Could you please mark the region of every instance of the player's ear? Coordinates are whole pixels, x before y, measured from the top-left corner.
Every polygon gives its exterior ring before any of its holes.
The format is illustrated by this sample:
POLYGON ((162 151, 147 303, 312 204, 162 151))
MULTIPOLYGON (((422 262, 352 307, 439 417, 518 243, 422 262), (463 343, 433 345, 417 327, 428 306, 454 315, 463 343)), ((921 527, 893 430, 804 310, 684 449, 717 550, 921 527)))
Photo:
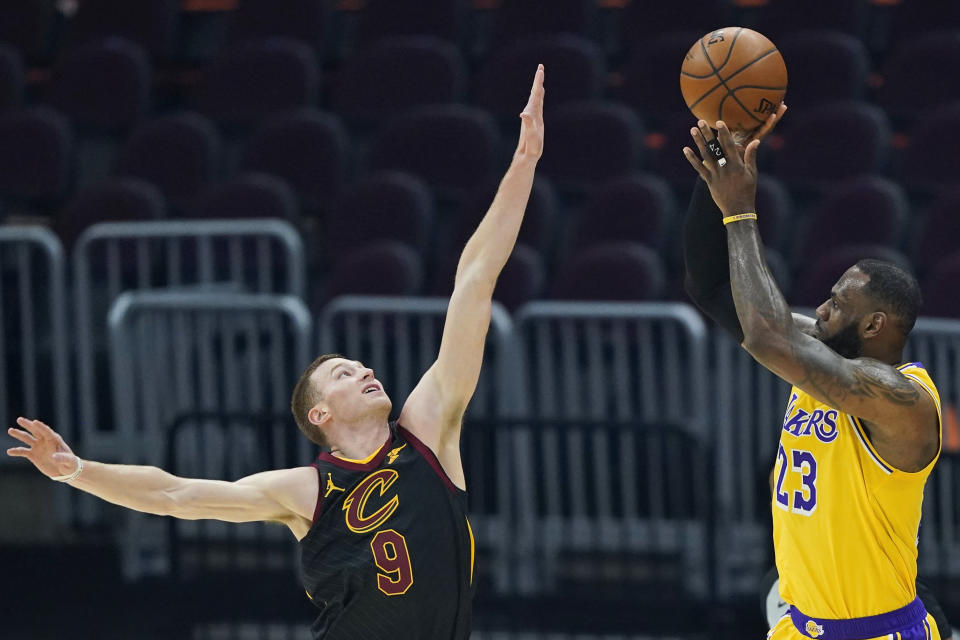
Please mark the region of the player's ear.
POLYGON ((867 315, 862 326, 861 334, 863 338, 872 338, 879 334, 886 326, 889 319, 886 313, 879 310, 867 315))
POLYGON ((324 424, 329 421, 330 417, 329 408, 323 403, 319 403, 310 409, 307 415, 308 419, 311 423, 319 426, 324 424))

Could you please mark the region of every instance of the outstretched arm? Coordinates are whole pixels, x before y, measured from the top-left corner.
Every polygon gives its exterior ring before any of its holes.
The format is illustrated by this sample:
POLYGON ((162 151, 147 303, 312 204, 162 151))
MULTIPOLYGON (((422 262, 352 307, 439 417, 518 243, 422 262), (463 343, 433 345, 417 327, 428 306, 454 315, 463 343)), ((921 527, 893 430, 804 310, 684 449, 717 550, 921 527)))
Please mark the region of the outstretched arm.
MULTIPOLYGON (((918 384, 904 376, 894 367, 870 358, 845 359, 821 342, 800 330, 766 263, 755 219, 743 219, 726 224, 732 294, 744 336, 743 345, 757 361, 785 380, 831 406, 869 422, 873 443, 890 463, 905 471, 916 471, 927 465, 936 454, 939 435, 939 421, 934 401, 918 384)), ((706 150, 706 136, 710 131, 702 120, 693 136, 703 161, 688 147, 683 150, 693 167, 709 186, 711 194, 725 217, 754 212, 757 174, 756 157, 757 141, 748 144, 742 157, 730 153, 725 167, 719 167, 706 150)), ((717 122, 718 138, 724 149, 734 148, 733 137, 723 122, 717 122)))
POLYGON ((486 214, 464 249, 458 264, 454 288, 448 308, 438 358, 409 396, 399 420, 435 452, 448 475, 458 486, 465 486, 459 456, 459 436, 462 417, 475 389, 479 377, 485 340, 490 321, 492 297, 497 280, 515 245, 533 183, 536 166, 543 150, 544 132, 543 118, 544 68, 541 64, 536 72, 528 101, 521 115, 521 131, 513 159, 486 214))
POLYGON ((10 428, 7 432, 26 446, 7 449, 8 455, 26 458, 49 478, 69 477, 82 470, 69 484, 114 504, 142 512, 186 519, 214 519, 232 522, 273 521, 285 523, 299 539, 309 530, 318 489, 316 471, 309 467, 265 472, 246 477, 235 482, 182 478, 168 473, 156 467, 108 464, 79 459, 56 431, 40 421, 19 418, 17 422, 22 429, 10 428))
MULTIPOLYGON (((739 343, 744 339, 735 308, 730 285, 726 234, 721 221, 722 215, 710 195, 709 189, 703 180, 698 179, 689 203, 684 225, 684 244, 685 288, 690 298, 696 305, 739 343)), ((779 122, 787 111, 787 105, 781 104, 777 111, 769 116, 766 122, 748 137, 745 143, 764 139, 779 122)), ((742 154, 742 147, 738 143, 737 151, 742 154)))

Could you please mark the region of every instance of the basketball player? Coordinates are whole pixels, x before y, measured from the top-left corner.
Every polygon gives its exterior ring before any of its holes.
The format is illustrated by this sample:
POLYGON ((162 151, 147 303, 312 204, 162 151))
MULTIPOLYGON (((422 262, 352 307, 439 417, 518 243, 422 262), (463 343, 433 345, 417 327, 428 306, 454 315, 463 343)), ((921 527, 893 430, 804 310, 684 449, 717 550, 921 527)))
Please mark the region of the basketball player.
POLYGON ((474 581, 474 539, 465 514, 466 486, 459 448, 462 419, 478 380, 496 280, 514 248, 543 146, 544 67, 539 66, 523 113, 518 147, 489 210, 462 252, 437 359, 410 394, 395 423, 387 422, 392 404, 373 371, 360 362, 332 354, 319 357, 306 369, 293 392, 292 407, 297 424, 310 440, 329 449, 310 467, 268 471, 232 482, 179 478, 153 467, 116 465, 80 460, 53 429, 39 421, 18 418, 19 428, 8 432, 25 445, 7 450, 9 455, 28 458, 42 473, 119 505, 144 512, 187 519, 215 519, 233 522, 272 521, 284 523, 300 542, 302 578, 308 595, 320 611, 312 630, 316 638, 352 640, 451 640, 468 638, 474 581))
MULTIPOLYGON (((773 499, 774 545, 782 598, 791 607, 767 635, 774 640, 813 638, 836 640, 940 638, 937 627, 916 594, 916 547, 924 483, 939 455, 941 428, 939 394, 921 363, 903 363, 902 352, 919 310, 920 294, 914 277, 893 264, 862 259, 840 278, 816 313, 816 319, 792 315, 765 262, 755 208, 758 140, 751 140, 741 153, 724 123, 717 121, 718 139, 728 161, 721 167, 707 148, 713 138, 705 121, 690 130, 701 158, 688 147, 683 153, 705 183, 718 208, 713 227, 726 230, 730 300, 719 302, 724 286, 714 277, 700 282, 688 271, 689 290, 709 294, 700 301, 732 331, 756 360, 792 385, 776 461, 773 499)), ((688 264, 698 262, 699 246, 686 246, 688 264)), ((703 263, 693 269, 702 274, 703 263)))

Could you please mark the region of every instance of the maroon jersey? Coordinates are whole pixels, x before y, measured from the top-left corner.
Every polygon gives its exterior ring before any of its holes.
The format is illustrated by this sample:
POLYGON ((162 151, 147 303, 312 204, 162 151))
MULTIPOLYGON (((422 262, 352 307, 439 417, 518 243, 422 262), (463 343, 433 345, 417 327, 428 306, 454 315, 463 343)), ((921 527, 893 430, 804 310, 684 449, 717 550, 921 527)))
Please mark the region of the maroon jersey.
POLYGON ((473 580, 474 540, 466 515, 466 493, 452 485, 432 451, 403 427, 391 422, 388 441, 368 460, 350 461, 322 452, 315 463, 321 485, 312 528, 300 542, 302 582, 320 613, 313 627, 314 637, 341 640, 465 640, 469 637, 473 580))

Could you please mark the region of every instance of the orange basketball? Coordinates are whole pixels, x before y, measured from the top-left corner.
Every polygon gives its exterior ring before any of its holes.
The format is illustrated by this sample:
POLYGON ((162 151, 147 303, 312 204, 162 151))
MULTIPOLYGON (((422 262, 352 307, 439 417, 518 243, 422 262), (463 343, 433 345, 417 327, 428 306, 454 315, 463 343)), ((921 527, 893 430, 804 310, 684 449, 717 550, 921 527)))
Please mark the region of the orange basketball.
POLYGON ((717 120, 723 120, 731 130, 753 130, 765 122, 769 115, 775 112, 784 99, 787 86, 787 70, 781 54, 770 40, 758 32, 743 27, 726 27, 708 33, 695 43, 686 54, 681 68, 680 87, 686 104, 696 118, 705 120, 713 127, 717 120))

